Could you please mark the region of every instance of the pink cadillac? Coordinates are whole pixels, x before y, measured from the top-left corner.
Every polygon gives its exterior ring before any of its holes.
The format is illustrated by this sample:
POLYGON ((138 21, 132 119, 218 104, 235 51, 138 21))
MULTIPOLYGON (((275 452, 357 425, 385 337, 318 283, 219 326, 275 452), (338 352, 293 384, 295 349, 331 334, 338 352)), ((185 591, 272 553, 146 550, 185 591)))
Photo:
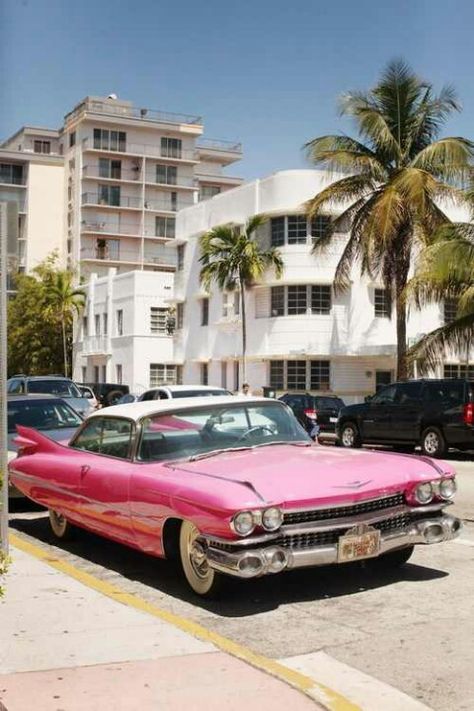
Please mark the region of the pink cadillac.
POLYGON ((457 537, 461 526, 460 520, 444 512, 457 490, 452 468, 424 457, 320 447, 310 440, 285 404, 270 399, 222 397, 143 402, 112 407, 92 413, 67 445, 54 442, 36 431, 18 426, 20 455, 9 464, 12 483, 31 499, 49 508, 51 528, 58 538, 66 538, 78 526, 159 557, 178 558, 189 585, 200 596, 214 593, 225 574, 245 578, 274 574, 289 569, 364 560, 371 566, 398 566, 408 561, 415 544, 437 543, 457 537))

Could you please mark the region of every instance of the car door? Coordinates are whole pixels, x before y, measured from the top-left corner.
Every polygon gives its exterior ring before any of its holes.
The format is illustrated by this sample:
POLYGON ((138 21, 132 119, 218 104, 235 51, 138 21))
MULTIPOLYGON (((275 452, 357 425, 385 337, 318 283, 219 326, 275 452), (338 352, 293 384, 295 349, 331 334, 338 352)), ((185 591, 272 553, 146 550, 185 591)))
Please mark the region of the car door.
POLYGON ((396 385, 394 384, 381 389, 376 395, 375 394, 367 404, 366 412, 361 415, 361 420, 362 436, 364 441, 373 441, 388 440, 392 439, 390 429, 391 418, 392 414, 391 409, 395 398, 396 390, 396 385))
POLYGON ((390 429, 391 439, 405 441, 418 441, 420 434, 420 426, 422 406, 422 393, 423 383, 420 381, 411 381, 413 382, 399 383, 396 387, 396 391, 393 404, 390 406, 391 416, 391 425, 390 429))
POLYGON ((128 418, 105 416, 91 418, 70 445, 76 449, 87 451, 88 455, 80 467, 83 523, 89 528, 116 540, 133 543, 134 539, 131 523, 129 495, 131 471, 131 453, 135 430, 134 423, 128 418))

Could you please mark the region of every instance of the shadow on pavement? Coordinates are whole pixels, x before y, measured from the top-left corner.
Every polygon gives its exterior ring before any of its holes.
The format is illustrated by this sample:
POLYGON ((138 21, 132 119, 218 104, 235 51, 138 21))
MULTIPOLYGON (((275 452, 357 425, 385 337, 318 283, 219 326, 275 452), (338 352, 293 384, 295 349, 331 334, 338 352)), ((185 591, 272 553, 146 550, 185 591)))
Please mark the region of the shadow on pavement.
POLYGON ((352 595, 379 588, 402 581, 425 583, 449 575, 444 571, 412 564, 382 573, 370 571, 361 564, 349 564, 291 571, 277 576, 269 576, 251 581, 229 579, 222 597, 217 600, 204 600, 191 592, 173 563, 144 554, 80 529, 73 541, 59 542, 51 534, 46 512, 35 515, 11 516, 10 527, 31 537, 43 547, 54 546, 53 550, 62 551, 60 557, 98 577, 126 588, 126 582, 112 578, 109 571, 115 571, 126 580, 135 581, 149 587, 153 591, 171 596, 223 617, 238 618, 276 609, 281 605, 352 595))

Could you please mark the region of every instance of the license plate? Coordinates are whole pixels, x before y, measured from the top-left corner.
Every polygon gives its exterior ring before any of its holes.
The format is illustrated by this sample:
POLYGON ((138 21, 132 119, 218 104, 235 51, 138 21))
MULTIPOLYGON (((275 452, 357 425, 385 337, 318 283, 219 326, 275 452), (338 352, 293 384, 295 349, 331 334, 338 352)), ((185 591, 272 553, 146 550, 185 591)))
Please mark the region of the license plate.
POLYGON ((361 559, 377 556, 380 551, 380 531, 376 530, 372 530, 358 534, 349 533, 339 538, 338 545, 338 562, 349 562, 361 559))
POLYGON ((336 423, 337 421, 337 417, 330 417, 329 419, 330 423, 336 423))

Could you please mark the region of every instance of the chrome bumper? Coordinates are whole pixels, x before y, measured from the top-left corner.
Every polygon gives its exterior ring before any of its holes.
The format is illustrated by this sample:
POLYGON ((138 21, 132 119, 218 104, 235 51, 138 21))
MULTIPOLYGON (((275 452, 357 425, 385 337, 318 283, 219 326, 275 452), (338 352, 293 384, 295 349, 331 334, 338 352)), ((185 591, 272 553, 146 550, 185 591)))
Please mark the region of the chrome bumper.
MULTIPOLYGON (((297 568, 328 565, 338 563, 338 544, 334 544, 301 548, 292 548, 270 544, 249 550, 228 551, 212 546, 212 540, 207 540, 206 552, 208 564, 217 571, 241 578, 251 578, 297 568)), ((418 544, 430 544, 448 541, 457 537, 462 529, 462 522, 454 516, 445 514, 439 517, 425 519, 413 523, 406 528, 393 533, 381 533, 379 556, 394 550, 418 544)))

